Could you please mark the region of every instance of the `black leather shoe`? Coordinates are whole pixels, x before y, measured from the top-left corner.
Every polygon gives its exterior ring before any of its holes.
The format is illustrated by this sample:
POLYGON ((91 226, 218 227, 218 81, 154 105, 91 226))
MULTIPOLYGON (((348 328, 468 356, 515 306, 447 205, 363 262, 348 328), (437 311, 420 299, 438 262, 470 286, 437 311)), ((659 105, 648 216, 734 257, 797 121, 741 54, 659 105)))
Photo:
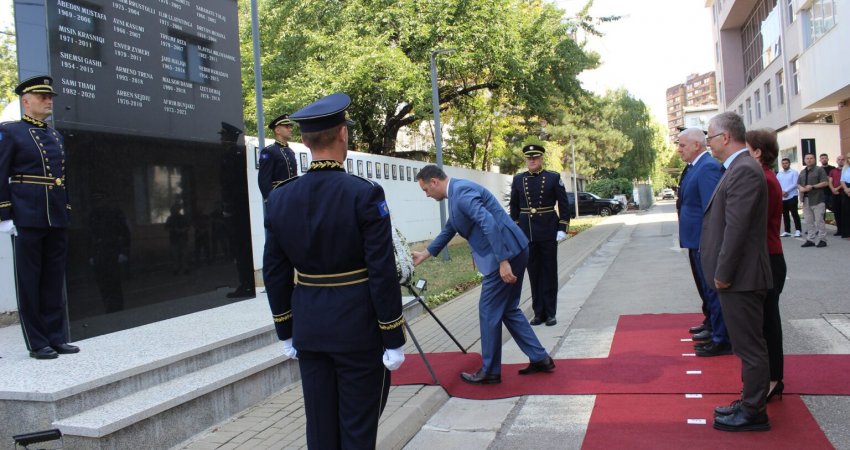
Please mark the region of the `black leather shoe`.
POLYGON ((705 324, 701 324, 697 326, 690 327, 688 331, 692 334, 696 334, 706 330, 705 324))
POLYGON ((466 383, 475 384, 497 384, 501 383, 501 378, 500 374, 488 374, 483 371, 483 369, 479 369, 475 374, 471 374, 464 372, 460 374, 461 379, 466 383))
POLYGON ((539 361, 535 362, 531 362, 527 367, 518 371, 519 375, 527 375, 542 372, 550 372, 555 369, 555 365, 553 359, 547 355, 546 359, 539 361))
POLYGON ((716 356, 729 355, 733 354, 731 344, 717 343, 710 341, 709 343, 697 349, 696 350, 696 356, 701 357, 709 357, 716 356))
POLYGON ((715 408, 714 412, 715 416, 727 416, 732 414, 739 410, 740 410, 741 400, 739 399, 731 402, 729 406, 719 406, 715 408))
POLYGON ((65 343, 61 344, 51 346, 56 353, 61 354, 70 354, 77 353, 80 351, 79 347, 65 343))
POLYGON ((34 350, 29 352, 30 357, 37 359, 53 359, 58 358, 59 354, 49 346, 34 350))
POLYGON ((810 241, 807 240, 804 244, 801 245, 802 248, 811 247, 815 247, 816 245, 814 242, 810 241))
POLYGON ((255 290, 242 288, 240 287, 234 291, 227 294, 226 295, 227 298, 246 298, 255 297, 255 290))
POLYGON ((707 330, 704 330, 692 336, 692 341, 707 341, 711 340, 712 336, 711 337, 711 332, 707 330))
POLYGON ((536 316, 529 322, 531 324, 529 325, 536 326, 541 324, 545 321, 541 318, 536 316))
POLYGON ((747 416, 741 408, 731 414, 716 416, 713 426, 716 429, 723 431, 730 431, 734 432, 745 431, 768 431, 770 427, 766 411, 756 416, 747 416))
POLYGON ((557 324, 557 320, 554 318, 550 318, 546 320, 545 325, 548 326, 553 326, 557 324))
POLYGON ((827 245, 826 241, 821 240, 816 246, 818 248, 822 248, 827 246, 827 245))

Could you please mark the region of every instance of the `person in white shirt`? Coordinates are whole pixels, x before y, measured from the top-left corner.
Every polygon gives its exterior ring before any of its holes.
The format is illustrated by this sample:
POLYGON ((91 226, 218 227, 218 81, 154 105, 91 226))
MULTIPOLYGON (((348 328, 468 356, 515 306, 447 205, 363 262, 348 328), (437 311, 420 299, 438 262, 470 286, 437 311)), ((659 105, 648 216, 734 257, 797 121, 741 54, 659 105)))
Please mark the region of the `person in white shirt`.
POLYGON ((783 210, 784 230, 779 236, 784 237, 791 236, 790 229, 790 218, 793 217, 795 228, 794 237, 801 237, 801 222, 798 210, 798 189, 797 184, 799 173, 795 170, 790 168, 790 159, 784 157, 781 162, 782 168, 776 175, 783 193, 783 210))

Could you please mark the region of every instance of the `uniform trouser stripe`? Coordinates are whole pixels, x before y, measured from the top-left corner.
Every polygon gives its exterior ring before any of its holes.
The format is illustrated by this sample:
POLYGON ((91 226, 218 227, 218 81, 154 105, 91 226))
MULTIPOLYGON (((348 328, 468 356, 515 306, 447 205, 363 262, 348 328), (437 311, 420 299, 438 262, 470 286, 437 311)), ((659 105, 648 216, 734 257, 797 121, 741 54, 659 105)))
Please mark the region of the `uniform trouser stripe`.
POLYGON ((67 312, 65 306, 64 287, 65 265, 67 242, 67 230, 63 228, 41 228, 17 227, 18 235, 13 241, 14 260, 18 310, 25 341, 29 350, 35 350, 48 346, 69 342, 67 312))

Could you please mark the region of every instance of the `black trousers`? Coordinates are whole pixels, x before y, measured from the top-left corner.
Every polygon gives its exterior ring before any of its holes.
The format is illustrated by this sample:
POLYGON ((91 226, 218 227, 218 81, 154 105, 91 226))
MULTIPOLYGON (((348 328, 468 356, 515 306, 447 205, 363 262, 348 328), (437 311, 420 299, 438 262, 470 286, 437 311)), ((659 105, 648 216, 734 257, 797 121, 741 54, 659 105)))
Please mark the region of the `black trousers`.
POLYGON ((556 317, 558 281, 557 272, 557 240, 539 241, 529 243, 529 259, 527 268, 531 288, 534 316, 544 320, 556 317))
POLYGON ((787 200, 783 200, 783 209, 784 231, 790 233, 790 216, 794 219, 795 230, 801 230, 801 223, 798 211, 798 196, 795 196, 787 200))
POLYGON ((850 238, 850 199, 847 195, 842 193, 841 196, 841 220, 839 228, 840 233, 842 238, 850 238))
POLYGON ((352 353, 333 353, 298 351, 306 418, 307 446, 311 449, 372 449, 376 448, 378 422, 387 400, 390 384, 390 372, 382 363, 383 349, 352 353))
POLYGON ((712 327, 710 317, 710 307, 703 289, 702 270, 697 266, 700 264, 696 257, 698 250, 696 249, 688 249, 689 262, 697 291, 702 302, 701 308, 704 315, 703 326, 709 329, 712 327))
POLYGON ((769 254, 770 264, 773 276, 773 288, 767 291, 764 309, 764 315, 763 332, 768 352, 771 381, 778 381, 783 379, 784 373, 784 357, 781 320, 779 305, 779 298, 784 286, 787 270, 784 254, 769 254))
POLYGON ((31 351, 52 345, 63 344, 69 342, 68 316, 64 292, 68 233, 66 228, 43 228, 17 227, 18 236, 13 237, 13 247, 18 310, 26 346, 31 351))

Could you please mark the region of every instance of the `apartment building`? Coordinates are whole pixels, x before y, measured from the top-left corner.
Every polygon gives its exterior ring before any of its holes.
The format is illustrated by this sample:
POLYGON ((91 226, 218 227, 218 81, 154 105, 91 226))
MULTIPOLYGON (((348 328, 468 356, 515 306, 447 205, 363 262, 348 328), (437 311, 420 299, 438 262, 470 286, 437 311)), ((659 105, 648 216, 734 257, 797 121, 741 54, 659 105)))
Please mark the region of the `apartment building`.
POLYGON ((702 110, 707 106, 714 107, 717 103, 715 72, 711 71, 704 74, 690 74, 684 83, 667 88, 666 95, 668 135, 673 142, 678 136, 680 127, 686 126, 686 119, 688 112, 696 109, 702 110))
POLYGON ((803 150, 829 154, 831 162, 840 153, 850 153, 850 109, 846 106, 850 98, 850 58, 846 58, 846 46, 850 39, 850 0, 707 0, 705 4, 712 16, 715 47, 716 81, 720 111, 734 111, 743 117, 748 128, 770 127, 777 130, 781 157, 789 157, 794 165, 801 166, 803 150))

